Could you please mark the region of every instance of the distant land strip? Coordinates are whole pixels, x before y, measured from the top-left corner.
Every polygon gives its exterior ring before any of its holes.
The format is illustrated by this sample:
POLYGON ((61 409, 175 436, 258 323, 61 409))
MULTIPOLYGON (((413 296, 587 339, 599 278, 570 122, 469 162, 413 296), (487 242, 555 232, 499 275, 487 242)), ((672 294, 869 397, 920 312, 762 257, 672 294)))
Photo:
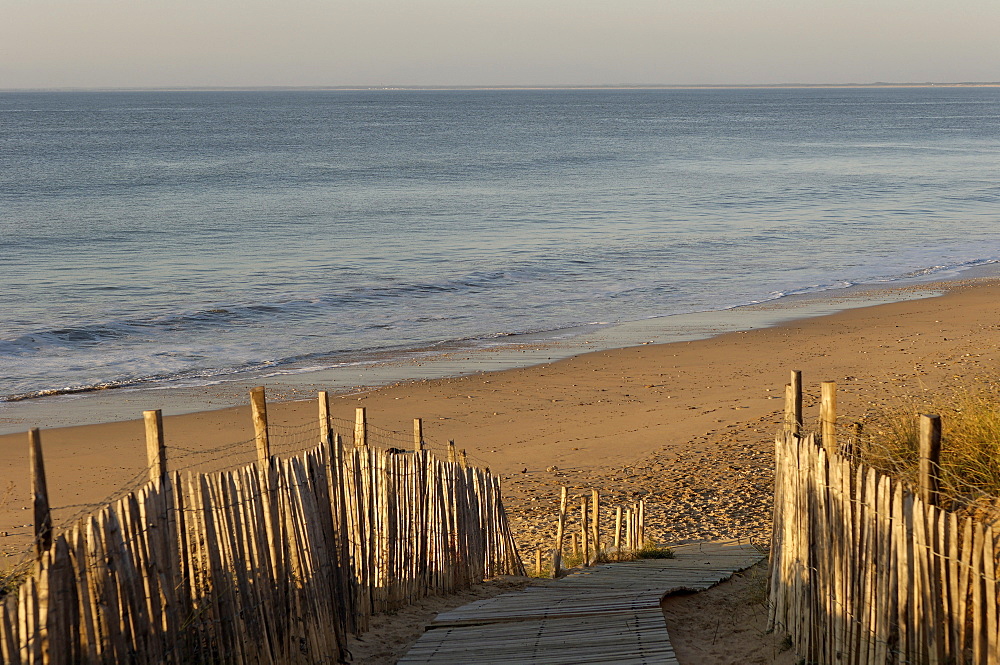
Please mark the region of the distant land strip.
POLYGON ((511 85, 341 85, 319 86, 207 86, 78 88, 13 88, 0 90, 0 92, 115 92, 240 91, 491 91, 598 90, 682 90, 705 89, 800 89, 905 88, 967 88, 1000 87, 1000 81, 987 82, 903 82, 845 83, 783 83, 761 84, 601 84, 511 85))

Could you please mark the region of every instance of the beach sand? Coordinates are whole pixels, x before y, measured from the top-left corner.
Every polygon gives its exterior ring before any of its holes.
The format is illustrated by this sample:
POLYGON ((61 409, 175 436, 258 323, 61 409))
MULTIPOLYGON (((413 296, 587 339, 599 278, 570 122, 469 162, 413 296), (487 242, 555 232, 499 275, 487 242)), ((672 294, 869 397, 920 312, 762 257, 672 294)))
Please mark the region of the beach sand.
MULTIPOLYGON (((462 377, 406 382, 363 393, 331 396, 334 417, 353 421, 355 407, 364 406, 374 427, 400 432, 399 443, 407 442, 414 417, 423 417, 425 438, 436 451, 451 439, 468 452, 472 463, 488 466, 504 478, 505 502, 526 562, 552 539, 560 485, 566 485, 575 501, 593 488, 601 490, 605 521, 610 519, 612 506, 646 498, 649 537, 664 544, 694 539, 748 538, 766 545, 770 527, 773 439, 783 414, 783 389, 791 369, 803 370, 807 427, 818 420, 819 382, 837 381, 840 422, 850 422, 907 394, 939 391, 996 376, 1000 354, 1000 282, 990 277, 936 284, 946 295, 848 310, 829 315, 698 340, 639 346, 584 354, 546 364, 462 377)), ((49 489, 57 524, 141 478, 146 460, 141 421, 42 430, 49 489)), ((169 464, 202 469, 222 468, 253 460, 252 430, 247 406, 164 418, 169 464)), ((6 492, 0 500, 0 547, 11 561, 27 547, 31 526, 25 434, 0 435, 0 471, 6 492)), ((270 404, 270 420, 285 438, 277 437, 276 452, 284 453, 315 438, 315 401, 270 404)))

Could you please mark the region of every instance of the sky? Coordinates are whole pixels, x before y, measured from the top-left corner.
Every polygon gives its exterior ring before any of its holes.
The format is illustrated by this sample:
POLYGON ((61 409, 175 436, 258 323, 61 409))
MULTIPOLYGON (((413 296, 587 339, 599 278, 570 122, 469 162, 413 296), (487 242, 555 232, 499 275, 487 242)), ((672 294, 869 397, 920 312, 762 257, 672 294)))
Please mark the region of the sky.
POLYGON ((0 0, 0 89, 160 87, 563 85, 648 85, 1000 81, 1000 2, 994 0, 235 0, 0 0))

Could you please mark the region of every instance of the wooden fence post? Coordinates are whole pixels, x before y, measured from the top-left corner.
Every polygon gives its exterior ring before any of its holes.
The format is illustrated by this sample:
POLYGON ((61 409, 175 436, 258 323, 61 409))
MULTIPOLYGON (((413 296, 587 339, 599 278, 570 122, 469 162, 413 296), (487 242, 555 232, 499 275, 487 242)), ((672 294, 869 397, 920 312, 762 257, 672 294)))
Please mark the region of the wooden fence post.
POLYGON ((582 553, 582 566, 586 567, 589 566, 589 557, 590 553, 588 532, 589 532, 588 523, 588 503, 586 497, 581 497, 581 531, 582 553))
POLYGON ((919 441, 920 445, 919 462, 919 491, 921 499, 928 505, 939 505, 940 477, 940 461, 942 424, 940 416, 936 415, 922 414, 920 418, 919 441))
POLYGON ((542 577, 542 549, 540 548, 536 548, 535 557, 535 577, 542 577))
POLYGON ((332 431, 330 423, 330 405, 328 393, 325 391, 319 391, 318 396, 318 412, 320 439, 321 443, 332 443, 332 431))
POLYGON ((422 425, 422 419, 416 417, 413 422, 414 448, 414 452, 421 452, 424 448, 422 425))
POLYGON ((143 412, 145 427, 147 454, 147 460, 149 468, 149 478, 151 482, 163 478, 167 472, 166 451, 163 430, 161 410, 149 410, 143 412))
POLYGON ((801 371, 797 370, 791 370, 791 382, 785 385, 785 404, 784 431, 797 436, 801 436, 802 422, 802 394, 801 371))
POLYGON ((824 448, 830 453, 838 453, 837 444, 836 424, 837 414, 836 391, 837 384, 834 382, 823 382, 821 385, 821 407, 820 412, 822 443, 824 448))
POLYGON ((448 444, 447 453, 447 462, 451 463, 455 463, 457 460, 457 454, 454 440, 449 440, 448 444))
POLYGON ((354 439, 354 444, 355 448, 363 448, 368 446, 368 435, 366 412, 366 407, 356 407, 356 413, 354 439))
POLYGON ((794 433, 794 417, 793 413, 794 409, 793 405, 794 401, 792 384, 788 383, 785 384, 784 399, 785 406, 784 413, 783 431, 787 433, 794 433))
POLYGON ((616 552, 620 551, 621 543, 621 537, 623 513, 622 506, 618 505, 616 508, 615 528, 613 542, 616 552))
POLYGON ((643 498, 638 502, 637 531, 638 533, 637 548, 642 549, 645 545, 645 502, 643 498))
POLYGON ((593 561, 596 562, 600 555, 599 511, 599 493, 597 489, 592 489, 591 496, 591 508, 592 512, 591 527, 591 535, 594 545, 593 561))
POLYGON ((561 494, 559 514, 557 524, 557 532, 553 554, 553 570, 552 577, 557 578, 561 570, 562 554, 567 505, 567 489, 564 485, 561 489, 561 494))
POLYGON ((803 393, 802 388, 802 372, 799 370, 791 370, 790 376, 792 389, 793 398, 792 405, 793 409, 792 413, 793 417, 793 433, 797 435, 801 434, 803 419, 802 413, 803 409, 802 404, 803 393))
POLYGON ((255 433, 255 437, 258 461, 262 468, 266 467, 269 463, 270 457, 270 450, 265 391, 264 387, 260 386, 250 390, 252 416, 255 433))
POLYGON ((468 467, 467 453, 465 449, 458 450, 458 460, 460 465, 463 469, 468 467))
POLYGON ((31 481, 31 491, 34 514, 34 526, 36 553, 39 558, 51 547, 52 539, 52 524, 40 438, 39 428, 30 428, 29 433, 29 462, 31 481))

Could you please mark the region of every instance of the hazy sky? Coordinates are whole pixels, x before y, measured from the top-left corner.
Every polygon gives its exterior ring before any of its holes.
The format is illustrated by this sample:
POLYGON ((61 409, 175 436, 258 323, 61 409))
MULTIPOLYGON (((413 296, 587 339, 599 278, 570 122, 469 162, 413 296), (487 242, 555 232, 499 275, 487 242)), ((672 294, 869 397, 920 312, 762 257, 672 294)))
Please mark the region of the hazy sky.
POLYGON ((799 82, 812 83, 1000 81, 1000 0, 327 0, 0 0, 0 88, 327 85, 736 84, 799 82))

